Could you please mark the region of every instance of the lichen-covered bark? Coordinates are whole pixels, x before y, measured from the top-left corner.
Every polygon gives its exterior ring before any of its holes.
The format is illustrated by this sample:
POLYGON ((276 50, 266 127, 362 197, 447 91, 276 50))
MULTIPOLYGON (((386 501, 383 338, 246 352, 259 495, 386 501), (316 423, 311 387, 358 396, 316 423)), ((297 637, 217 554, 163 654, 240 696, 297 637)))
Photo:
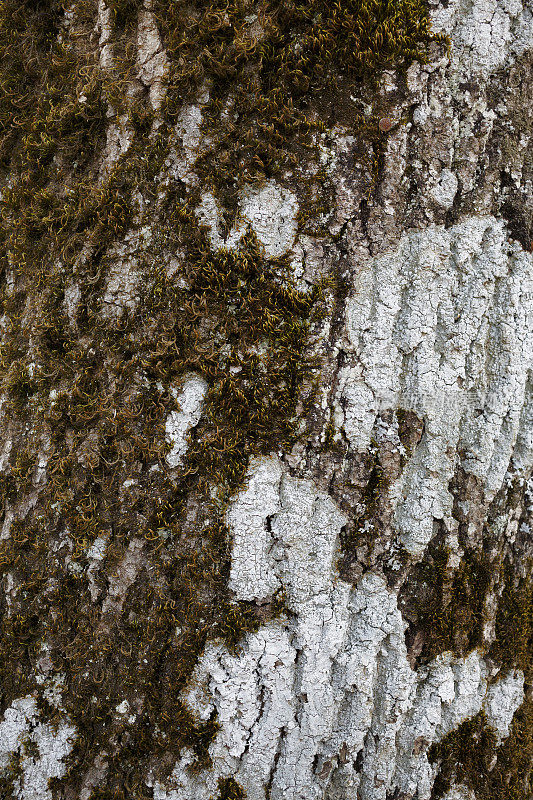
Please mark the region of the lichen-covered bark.
POLYGON ((533 791, 532 621, 533 507, 532 10, 523 0, 482 0, 432 3, 349 0, 345 2, 126 0, 24 3, 0 2, 1 335, 0 550, 3 625, 0 640, 0 794, 8 800, 314 800, 529 800, 533 791))

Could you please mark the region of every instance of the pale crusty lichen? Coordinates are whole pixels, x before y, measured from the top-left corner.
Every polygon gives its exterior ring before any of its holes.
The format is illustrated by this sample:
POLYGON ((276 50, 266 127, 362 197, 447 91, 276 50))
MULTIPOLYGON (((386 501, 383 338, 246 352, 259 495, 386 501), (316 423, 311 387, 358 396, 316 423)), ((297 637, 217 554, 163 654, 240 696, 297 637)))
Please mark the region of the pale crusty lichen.
POLYGON ((179 390, 173 388, 172 393, 178 406, 178 410, 173 410, 167 418, 166 423, 166 433, 171 449, 166 458, 168 465, 173 468, 179 466, 182 462, 187 449, 187 436, 190 430, 196 426, 200 420, 204 400, 208 387, 206 381, 199 376, 193 375, 186 378, 179 390))
POLYGON ((56 729, 41 719, 37 707, 37 699, 35 695, 30 695, 15 700, 6 710, 0 723, 0 768, 5 771, 14 757, 19 760, 13 785, 15 796, 24 800, 52 800, 52 793, 49 787, 49 780, 53 778, 61 778, 66 772, 64 761, 72 749, 76 736, 76 728, 64 720, 56 729))
POLYGON ((463 658, 444 653, 416 672, 409 664, 404 638, 405 626, 394 594, 379 575, 366 572, 356 589, 336 577, 335 563, 339 533, 345 519, 330 499, 308 482, 289 477, 277 458, 261 458, 251 464, 247 484, 229 509, 228 520, 234 541, 230 584, 238 598, 266 601, 271 592, 283 586, 288 614, 247 637, 238 655, 231 655, 223 644, 208 645, 184 697, 197 716, 207 720, 216 709, 221 730, 210 747, 213 769, 194 775, 187 773, 191 752, 183 754, 167 787, 155 782, 153 795, 161 800, 208 800, 221 777, 235 776, 251 800, 343 798, 356 793, 364 800, 383 800, 395 790, 428 800, 437 768, 428 761, 427 750, 484 708, 502 740, 508 733, 509 722, 523 700, 523 675, 509 673, 489 686, 494 671, 478 649, 463 658))
POLYGON ((495 0, 470 0, 465 3, 458 0, 453 1, 433 10, 432 17, 434 30, 445 32, 450 36, 452 44, 452 69, 458 72, 460 77, 481 75, 485 77, 521 54, 533 45, 533 17, 531 8, 527 3, 520 0, 506 0, 500 3, 495 0))
POLYGON ((456 467, 456 452, 461 450, 463 467, 481 480, 488 500, 500 489, 512 458, 528 472, 532 458, 528 434, 528 375, 533 354, 532 255, 509 241, 504 221, 489 217, 471 217, 448 229, 436 226, 402 236, 398 248, 369 261, 358 271, 346 307, 345 352, 349 353, 339 374, 335 418, 355 450, 366 451, 378 412, 389 407, 412 408, 424 421, 424 437, 399 480, 390 488, 401 543, 414 555, 420 556, 433 534, 433 519, 445 519, 451 515, 452 498, 448 486, 456 467))

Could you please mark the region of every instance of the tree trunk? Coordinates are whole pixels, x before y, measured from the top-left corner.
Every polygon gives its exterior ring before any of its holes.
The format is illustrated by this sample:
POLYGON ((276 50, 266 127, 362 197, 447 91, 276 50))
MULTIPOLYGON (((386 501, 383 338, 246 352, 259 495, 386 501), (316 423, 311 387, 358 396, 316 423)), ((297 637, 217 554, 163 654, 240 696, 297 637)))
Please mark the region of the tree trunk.
POLYGON ((0 536, 3 623, 0 644, 0 795, 23 800, 438 800, 529 800, 533 793, 532 612, 533 521, 532 14, 526 0, 445 0, 441 3, 270 0, 72 0, 7 0, 0 4, 1 351, 0 536))

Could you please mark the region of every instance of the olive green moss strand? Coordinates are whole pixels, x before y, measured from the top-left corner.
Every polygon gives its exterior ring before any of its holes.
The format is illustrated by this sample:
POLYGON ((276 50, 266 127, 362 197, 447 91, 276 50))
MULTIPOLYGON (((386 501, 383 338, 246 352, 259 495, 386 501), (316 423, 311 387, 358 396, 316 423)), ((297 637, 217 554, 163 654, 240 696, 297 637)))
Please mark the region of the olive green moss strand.
POLYGON ((503 570, 504 585, 498 606, 496 617, 496 637, 490 653, 498 662, 510 668, 519 668, 523 670, 527 680, 531 681, 533 677, 533 670, 531 654, 533 653, 533 565, 529 564, 526 576, 521 578, 517 581, 510 563, 506 561, 503 570))

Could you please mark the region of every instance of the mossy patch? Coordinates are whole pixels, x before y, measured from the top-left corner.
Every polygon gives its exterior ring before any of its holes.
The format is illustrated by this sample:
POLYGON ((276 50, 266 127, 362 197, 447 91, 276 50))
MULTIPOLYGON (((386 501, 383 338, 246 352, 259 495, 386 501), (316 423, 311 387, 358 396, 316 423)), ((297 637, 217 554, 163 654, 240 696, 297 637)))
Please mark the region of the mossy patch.
POLYGON ((524 577, 517 576, 512 564, 508 561, 504 564, 503 577, 503 590, 499 598, 495 624, 495 640, 489 652, 496 662, 506 667, 517 667, 523 670, 525 674, 533 677, 532 659, 533 647, 533 572, 532 568, 524 577))
POLYGON ((533 792, 533 704, 529 698, 515 714, 508 738, 498 747, 495 733, 487 723, 483 712, 466 721, 455 731, 449 734, 438 744, 431 747, 428 752, 429 760, 440 764, 430 800, 440 800, 453 785, 463 784, 473 791, 477 800, 529 800, 533 792))
MULTIPOLYGON (((464 550, 457 568, 449 567, 449 553, 439 536, 432 542, 421 561, 412 571, 400 595, 402 610, 411 623, 405 638, 415 661, 429 661, 440 652, 450 649, 458 657, 481 645, 487 657, 499 670, 496 680, 515 668, 522 670, 525 677, 526 699, 514 716, 508 737, 498 746, 496 733, 488 725, 482 711, 429 749, 428 756, 439 768, 431 800, 440 800, 453 785, 464 784, 475 793, 476 800, 510 799, 525 800, 532 794, 533 743, 533 705, 531 699, 533 636, 533 582, 528 543, 527 498, 523 481, 515 479, 497 495, 491 504, 480 533, 472 538, 473 516, 466 508, 455 508, 459 524, 459 542, 464 550), (504 534, 513 515, 519 519, 518 534, 511 546, 504 534), (483 628, 495 613, 494 629, 487 644, 483 628), (486 601, 489 596, 493 598, 487 609, 486 601)), ((467 491, 478 495, 477 481, 471 476, 459 473, 452 483, 458 504, 468 500, 467 491)))
POLYGON ((471 549, 465 551, 457 568, 449 567, 450 551, 438 540, 431 543, 427 549, 422 560, 412 568, 407 582, 402 588, 399 600, 403 615, 411 622, 405 638, 409 650, 416 638, 423 643, 417 656, 424 662, 429 661, 441 652, 451 651, 458 656, 469 652, 482 642, 485 598, 490 584, 490 562, 484 554, 471 549))
POLYGON ((477 646, 490 644, 490 655, 497 665, 519 667, 527 673, 530 668, 533 641, 532 568, 528 545, 528 501, 523 480, 515 479, 502 489, 487 508, 482 486, 476 477, 459 469, 449 485, 454 498, 453 514, 457 524, 457 539, 459 550, 453 553, 446 545, 446 531, 443 524, 426 550, 422 559, 410 569, 408 577, 400 592, 399 601, 403 613, 410 623, 406 637, 409 648, 416 642, 417 658, 426 661, 448 649, 456 655, 465 655, 477 646), (504 531, 514 518, 518 519, 516 540, 511 546, 504 531))
POLYGON ((20 756, 18 753, 12 755, 7 765, 2 770, 0 777, 0 796, 5 800, 16 800, 14 785, 16 781, 20 780, 22 769, 20 756))
MULTIPOLYGON (((446 37, 432 34, 426 4, 407 0, 346 0, 329 3, 317 0, 303 4, 288 0, 275 0, 260 4, 244 1, 179 4, 156 0, 154 7, 168 53, 180 57, 172 59, 165 111, 170 117, 178 115, 184 101, 196 98, 200 88, 209 89, 209 101, 205 108, 205 133, 216 131, 212 145, 196 165, 204 184, 215 186, 231 206, 242 183, 285 174, 310 161, 315 149, 311 134, 327 130, 325 122, 336 124, 350 94, 360 96, 377 85, 384 69, 407 67, 415 58, 426 63, 431 41, 446 42, 446 37), (333 112, 332 120, 316 113, 326 97, 333 112)), ((351 101, 350 127, 364 132, 377 146, 368 163, 377 162, 383 137, 378 130, 378 117, 363 118, 360 105, 351 101)), ((311 203, 315 218, 323 207, 324 197, 320 191, 315 203, 311 203)), ((310 181, 321 190, 325 189, 321 172, 310 181)))
POLYGON ((218 783, 219 787, 219 793, 216 800, 246 800, 246 793, 238 783, 232 778, 225 779, 220 779, 218 783))

